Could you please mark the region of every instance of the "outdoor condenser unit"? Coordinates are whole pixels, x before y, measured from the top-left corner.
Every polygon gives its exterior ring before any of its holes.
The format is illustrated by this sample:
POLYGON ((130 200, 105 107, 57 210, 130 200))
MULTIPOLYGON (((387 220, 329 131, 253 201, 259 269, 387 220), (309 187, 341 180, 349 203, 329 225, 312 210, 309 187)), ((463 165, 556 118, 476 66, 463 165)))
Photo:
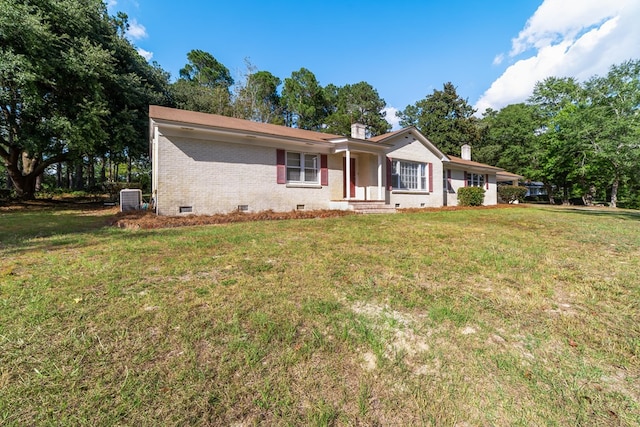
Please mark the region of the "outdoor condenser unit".
POLYGON ((139 189, 122 189, 120 192, 120 211, 123 212, 133 210, 137 210, 141 208, 142 202, 142 191, 139 189))

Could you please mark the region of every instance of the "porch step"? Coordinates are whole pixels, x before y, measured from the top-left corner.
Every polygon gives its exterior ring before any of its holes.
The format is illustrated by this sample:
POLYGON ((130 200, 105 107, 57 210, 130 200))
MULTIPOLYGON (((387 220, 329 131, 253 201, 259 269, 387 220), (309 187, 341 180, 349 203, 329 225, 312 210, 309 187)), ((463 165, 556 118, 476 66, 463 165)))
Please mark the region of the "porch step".
POLYGON ((384 201, 350 201, 349 204, 349 209, 357 213, 364 214, 372 214, 391 213, 395 213, 396 211, 395 207, 385 203, 384 201))

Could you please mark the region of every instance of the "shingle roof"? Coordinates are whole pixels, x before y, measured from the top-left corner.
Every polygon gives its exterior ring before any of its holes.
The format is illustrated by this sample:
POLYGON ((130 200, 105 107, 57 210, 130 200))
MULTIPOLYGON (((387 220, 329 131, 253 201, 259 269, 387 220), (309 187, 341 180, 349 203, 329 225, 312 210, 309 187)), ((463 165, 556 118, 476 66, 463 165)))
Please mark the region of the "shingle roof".
POLYGON ((509 181, 520 180, 524 178, 523 176, 513 173, 505 171, 500 171, 496 173, 497 179, 498 182, 505 181, 509 181))
POLYGON ((467 160, 457 157, 448 155, 447 157, 450 159, 450 163, 456 164, 458 165, 470 167, 474 167, 497 172, 503 170, 503 169, 485 164, 473 161, 467 160))
POLYGON ((218 115, 177 109, 153 105, 149 105, 149 116, 151 119, 168 121, 193 125, 200 125, 215 128, 259 134, 292 138, 321 142, 327 142, 332 139, 343 138, 344 136, 299 129, 278 125, 264 123, 260 123, 247 120, 218 115))

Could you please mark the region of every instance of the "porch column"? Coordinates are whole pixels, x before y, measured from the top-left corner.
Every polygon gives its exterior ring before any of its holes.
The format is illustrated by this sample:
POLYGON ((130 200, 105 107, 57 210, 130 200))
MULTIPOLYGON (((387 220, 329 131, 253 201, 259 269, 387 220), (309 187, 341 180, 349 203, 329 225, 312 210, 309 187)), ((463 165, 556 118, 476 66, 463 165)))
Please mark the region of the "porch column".
POLYGON ((382 200, 383 199, 382 178, 383 166, 383 162, 382 155, 378 153, 377 159, 378 158, 377 178, 378 200, 382 200))
POLYGON ((351 177, 350 172, 350 151, 348 148, 345 152, 345 181, 344 185, 345 185, 346 200, 350 200, 350 186, 351 182, 350 181, 351 177))

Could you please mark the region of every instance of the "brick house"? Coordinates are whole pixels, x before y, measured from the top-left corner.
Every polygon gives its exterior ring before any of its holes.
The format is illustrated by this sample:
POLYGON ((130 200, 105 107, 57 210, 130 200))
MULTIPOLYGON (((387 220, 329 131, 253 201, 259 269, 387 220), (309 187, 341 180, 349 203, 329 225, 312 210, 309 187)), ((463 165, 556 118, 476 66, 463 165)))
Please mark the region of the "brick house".
POLYGON ((225 213, 238 210, 254 212, 263 210, 288 211, 299 209, 350 209, 362 211, 393 211, 397 208, 424 207, 438 207, 457 204, 457 189, 473 185, 485 188, 485 205, 497 204, 497 175, 502 169, 471 161, 469 146, 463 146, 462 157, 446 156, 415 128, 411 127, 367 139, 364 125, 353 124, 351 136, 335 135, 215 115, 155 106, 149 107, 152 168, 152 193, 157 214, 165 215, 225 213))

